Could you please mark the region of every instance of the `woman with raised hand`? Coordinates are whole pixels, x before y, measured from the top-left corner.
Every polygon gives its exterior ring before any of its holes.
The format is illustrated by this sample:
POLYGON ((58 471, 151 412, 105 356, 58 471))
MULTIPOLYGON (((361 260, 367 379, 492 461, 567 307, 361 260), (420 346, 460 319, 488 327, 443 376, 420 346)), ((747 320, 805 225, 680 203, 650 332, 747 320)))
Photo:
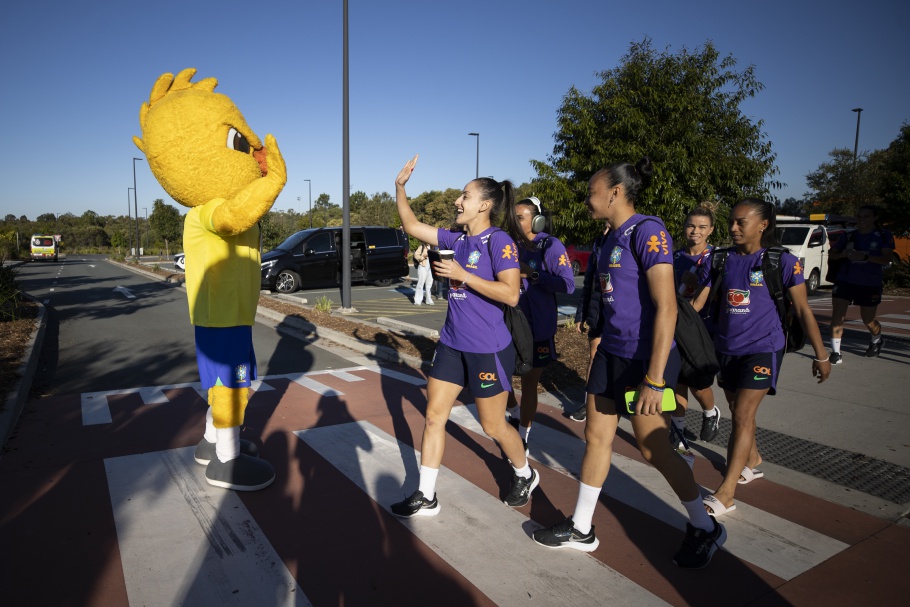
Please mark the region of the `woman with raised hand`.
POLYGON ((421 445, 421 460, 418 489, 405 499, 391 506, 392 512, 399 517, 436 516, 440 508, 436 490, 436 481, 445 446, 445 426, 455 401, 466 386, 475 399, 481 425, 485 433, 498 443, 514 468, 510 492, 502 499, 508 506, 517 507, 525 506, 539 481, 538 471, 530 469, 519 433, 504 419, 515 361, 515 354, 510 333, 504 322, 502 305, 516 305, 519 299, 520 275, 517 240, 522 247, 529 244, 515 218, 513 185, 508 181, 500 182, 488 177, 475 179, 466 184, 461 195, 454 203, 457 229, 437 228, 418 221, 410 207, 405 188, 419 158, 415 155, 401 170, 396 179, 396 201, 403 228, 411 236, 443 251, 454 251, 454 258, 432 262, 436 277, 450 280, 448 311, 428 377, 428 400, 425 425, 421 445), (506 230, 493 226, 500 219, 506 230))
MULTIPOLYGON (((706 511, 716 518, 735 509, 734 494, 738 484, 745 484, 764 475, 758 468, 762 460, 755 443, 756 412, 765 395, 774 395, 783 357, 786 350, 786 337, 777 306, 770 293, 762 262, 768 248, 776 244, 775 228, 776 222, 774 204, 760 199, 746 198, 735 205, 731 213, 729 230, 734 246, 730 249, 714 249, 711 263, 703 264, 700 290, 695 299, 696 310, 708 306, 715 323, 715 347, 720 365, 718 384, 724 391, 731 411, 732 430, 727 449, 727 471, 719 488, 703 500, 706 511), (712 273, 713 257, 724 255, 723 269, 712 273), (718 284, 712 285, 716 273, 718 284)), ((821 383, 829 377, 831 365, 816 322, 809 307, 802 266, 795 256, 785 252, 780 255, 781 281, 792 303, 792 308, 816 354, 810 369, 821 383)))
POLYGON ((611 227, 598 262, 604 330, 586 385, 587 401, 586 445, 581 469, 579 493, 573 515, 561 523, 533 532, 534 541, 549 548, 570 548, 590 553, 599 545, 592 523, 595 508, 609 469, 620 414, 629 416, 641 455, 663 475, 684 506, 690 519, 683 543, 673 561, 682 568, 703 568, 726 538, 725 528, 706 514, 691 469, 668 443, 668 419, 662 414, 668 395, 663 392, 676 384, 681 362, 673 340, 677 313, 672 261, 672 241, 661 219, 637 214, 634 202, 654 171, 650 160, 644 157, 637 164, 615 163, 596 172, 589 181, 587 205, 594 220, 607 220, 611 227))
POLYGON ((519 305, 530 324, 533 340, 533 368, 521 377, 521 403, 517 403, 513 394, 509 393, 509 413, 513 423, 518 422, 518 429, 526 449, 531 425, 538 406, 537 391, 542 372, 557 356, 554 336, 557 328, 557 293, 572 294, 575 289, 574 277, 565 247, 560 240, 544 231, 546 221, 539 199, 533 197, 520 200, 514 207, 514 213, 525 236, 531 243, 530 248, 521 248, 519 253, 522 284, 519 305))

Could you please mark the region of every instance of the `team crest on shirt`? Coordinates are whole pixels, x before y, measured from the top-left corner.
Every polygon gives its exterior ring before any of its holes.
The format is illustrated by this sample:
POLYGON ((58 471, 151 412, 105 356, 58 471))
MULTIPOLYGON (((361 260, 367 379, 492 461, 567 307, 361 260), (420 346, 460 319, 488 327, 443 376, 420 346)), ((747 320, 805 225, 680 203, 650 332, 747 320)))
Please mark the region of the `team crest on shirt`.
POLYGON ((538 264, 537 260, 533 259, 528 261, 528 265, 534 270, 538 270, 538 264))
POLYGON ((235 378, 236 382, 241 383, 246 381, 248 376, 248 366, 243 364, 236 367, 234 371, 235 378))
POLYGON ((558 266, 567 266, 569 265, 569 261, 567 255, 567 253, 563 253, 559 258, 558 266))
POLYGON ((613 291, 610 273, 602 273, 599 275, 601 288, 602 293, 609 293, 613 291))
POLYGON ((794 266, 793 275, 798 275, 802 273, 802 267, 798 259, 794 266))
POLYGON ((475 250, 471 252, 468 258, 467 263, 467 268, 477 269, 477 264, 481 257, 481 253, 475 250))
POLYGON ((763 270, 751 270, 749 276, 750 286, 764 286, 763 279, 763 270))
POLYGON ((503 259, 510 258, 514 259, 514 261, 518 262, 518 255, 517 248, 514 244, 510 244, 505 246, 501 251, 503 259))
POLYGON ((620 267, 620 262, 621 258, 622 250, 620 246, 615 246, 610 255, 610 262, 609 267, 620 267))

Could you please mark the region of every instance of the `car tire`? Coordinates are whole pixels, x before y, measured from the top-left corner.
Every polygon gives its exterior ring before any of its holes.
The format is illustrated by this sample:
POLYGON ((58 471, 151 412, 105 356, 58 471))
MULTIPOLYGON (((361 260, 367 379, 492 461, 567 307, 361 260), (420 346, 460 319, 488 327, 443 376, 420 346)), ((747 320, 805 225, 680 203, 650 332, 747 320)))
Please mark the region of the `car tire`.
POLYGON ((581 270, 580 265, 578 261, 572 261, 572 268, 573 274, 574 276, 578 276, 581 272, 581 270))
POLYGON ((386 279, 380 279, 373 282, 378 286, 385 287, 389 286, 393 283, 393 279, 388 278, 386 279))
POLYGON ((295 272, 287 269, 280 271, 276 278, 275 291, 288 294, 293 293, 299 289, 301 283, 300 276, 295 272))
POLYGON ((818 269, 814 269, 810 274, 806 282, 806 288, 808 294, 813 295, 817 293, 820 283, 820 273, 818 269))

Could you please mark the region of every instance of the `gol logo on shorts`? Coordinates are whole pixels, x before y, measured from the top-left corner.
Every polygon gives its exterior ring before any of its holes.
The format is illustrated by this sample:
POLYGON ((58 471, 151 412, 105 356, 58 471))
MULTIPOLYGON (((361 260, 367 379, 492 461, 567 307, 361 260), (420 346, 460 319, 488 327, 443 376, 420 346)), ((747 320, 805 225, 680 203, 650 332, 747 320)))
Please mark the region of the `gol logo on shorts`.
POLYGON ((756 374, 760 374, 770 376, 772 373, 770 368, 761 366, 755 366, 753 370, 756 374))
POLYGON ((478 376, 480 380, 485 381, 496 381, 496 375, 495 373, 485 372, 481 372, 478 376))

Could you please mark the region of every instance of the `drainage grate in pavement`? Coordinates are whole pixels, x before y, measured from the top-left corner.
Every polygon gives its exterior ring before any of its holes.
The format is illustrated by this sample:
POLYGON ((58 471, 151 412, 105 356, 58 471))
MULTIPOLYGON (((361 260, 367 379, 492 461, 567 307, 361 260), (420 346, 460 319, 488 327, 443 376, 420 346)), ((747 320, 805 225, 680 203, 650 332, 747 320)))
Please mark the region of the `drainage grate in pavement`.
MULTIPOLYGON (((763 460, 890 501, 896 504, 904 504, 910 501, 910 469, 857 453, 839 449, 758 427, 756 434, 756 441, 763 460)), ((731 420, 722 417, 718 434, 712 444, 726 448, 732 427, 731 420)), ((687 411, 687 425, 697 436, 701 427, 701 410, 687 411)))

